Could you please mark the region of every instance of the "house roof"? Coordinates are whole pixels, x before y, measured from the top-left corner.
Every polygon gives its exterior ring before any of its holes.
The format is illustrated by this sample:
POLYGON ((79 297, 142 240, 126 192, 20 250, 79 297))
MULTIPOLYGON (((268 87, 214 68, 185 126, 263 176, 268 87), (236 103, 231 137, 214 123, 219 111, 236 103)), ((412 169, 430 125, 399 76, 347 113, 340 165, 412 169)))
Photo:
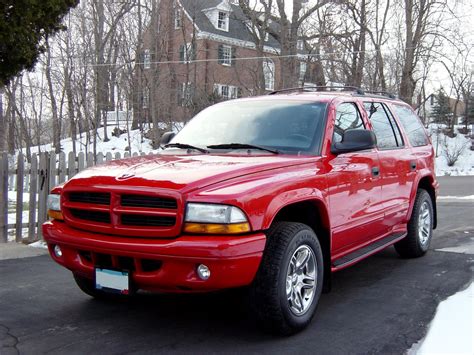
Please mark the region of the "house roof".
MULTIPOLYGON (((456 115, 461 115, 464 113, 465 109, 465 104, 463 100, 461 99, 458 100, 454 98, 450 97, 448 97, 449 107, 453 112, 456 106, 456 115)), ((435 93, 431 93, 433 94, 428 95, 425 100, 423 100, 416 108, 418 111, 423 106, 433 97, 434 100, 437 100, 437 96, 435 93)))
MULTIPOLYGON (((215 28, 203 10, 208 10, 216 7, 224 1, 222 0, 179 0, 185 10, 194 21, 199 29, 202 31, 221 36, 254 43, 254 39, 251 33, 245 23, 248 21, 242 10, 239 6, 230 3, 232 11, 229 17, 229 31, 227 32, 215 28)), ((265 45, 275 48, 279 48, 279 44, 270 34, 268 37, 268 41, 265 41, 265 45)))

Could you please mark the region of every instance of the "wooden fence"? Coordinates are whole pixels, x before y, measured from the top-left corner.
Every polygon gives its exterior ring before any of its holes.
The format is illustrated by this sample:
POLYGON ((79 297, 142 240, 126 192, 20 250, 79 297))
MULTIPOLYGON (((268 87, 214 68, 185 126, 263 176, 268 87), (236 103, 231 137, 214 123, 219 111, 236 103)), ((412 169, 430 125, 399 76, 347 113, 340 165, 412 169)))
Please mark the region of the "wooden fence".
MULTIPOLYGON (((16 242, 26 241, 31 242, 42 239, 41 226, 47 219, 46 203, 49 192, 53 187, 64 182, 86 168, 112 160, 121 159, 121 153, 109 153, 105 154, 99 153, 96 157, 91 153, 86 154, 81 152, 76 155, 72 152, 67 155, 63 153, 56 154, 53 152, 47 153, 34 154, 28 159, 21 153, 13 157, 5 153, 0 153, 0 243, 5 243, 14 236, 16 242), (11 199, 16 201, 16 206, 9 210, 8 195, 15 197, 11 199), (10 220, 14 219, 14 223, 8 223, 10 215, 10 220), (28 216, 27 222, 25 216, 28 216)), ((145 153, 131 153, 126 152, 123 158, 132 156, 145 155, 145 153)))

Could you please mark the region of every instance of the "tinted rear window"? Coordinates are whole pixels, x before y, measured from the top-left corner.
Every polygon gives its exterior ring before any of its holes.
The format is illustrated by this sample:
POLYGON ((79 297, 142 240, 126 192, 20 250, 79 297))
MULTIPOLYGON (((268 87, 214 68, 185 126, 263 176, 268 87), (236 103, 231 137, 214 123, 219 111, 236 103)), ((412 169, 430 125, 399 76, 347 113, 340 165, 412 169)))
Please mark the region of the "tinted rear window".
POLYGON ((395 111, 397 115, 399 120, 405 131, 412 146, 416 147, 423 146, 428 144, 428 139, 425 132, 424 128, 419 119, 417 115, 409 108, 402 106, 397 105, 393 105, 395 111))

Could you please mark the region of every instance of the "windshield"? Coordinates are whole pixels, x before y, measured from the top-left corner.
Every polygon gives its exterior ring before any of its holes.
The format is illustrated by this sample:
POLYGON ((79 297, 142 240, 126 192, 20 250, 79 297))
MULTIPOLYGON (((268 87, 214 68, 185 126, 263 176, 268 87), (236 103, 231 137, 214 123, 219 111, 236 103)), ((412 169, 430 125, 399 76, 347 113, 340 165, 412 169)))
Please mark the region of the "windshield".
POLYGON ((268 100, 254 101, 244 101, 236 100, 212 106, 204 110, 194 117, 173 139, 170 143, 181 143, 203 148, 214 145, 219 145, 235 143, 254 145, 270 148, 280 151, 297 153, 302 151, 318 153, 322 137, 326 104, 303 101, 272 101, 268 100))

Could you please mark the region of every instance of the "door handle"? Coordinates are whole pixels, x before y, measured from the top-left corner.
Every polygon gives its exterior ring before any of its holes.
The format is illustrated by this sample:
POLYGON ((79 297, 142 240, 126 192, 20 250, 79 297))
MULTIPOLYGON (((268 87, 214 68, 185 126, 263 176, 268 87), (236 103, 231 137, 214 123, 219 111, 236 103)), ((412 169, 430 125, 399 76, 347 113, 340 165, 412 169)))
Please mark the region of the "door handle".
POLYGON ((372 170, 372 174, 374 177, 378 177, 380 175, 380 171, 379 167, 373 167, 372 170))
POLYGON ((411 171, 415 171, 417 166, 417 165, 416 161, 410 161, 410 169, 411 171))

